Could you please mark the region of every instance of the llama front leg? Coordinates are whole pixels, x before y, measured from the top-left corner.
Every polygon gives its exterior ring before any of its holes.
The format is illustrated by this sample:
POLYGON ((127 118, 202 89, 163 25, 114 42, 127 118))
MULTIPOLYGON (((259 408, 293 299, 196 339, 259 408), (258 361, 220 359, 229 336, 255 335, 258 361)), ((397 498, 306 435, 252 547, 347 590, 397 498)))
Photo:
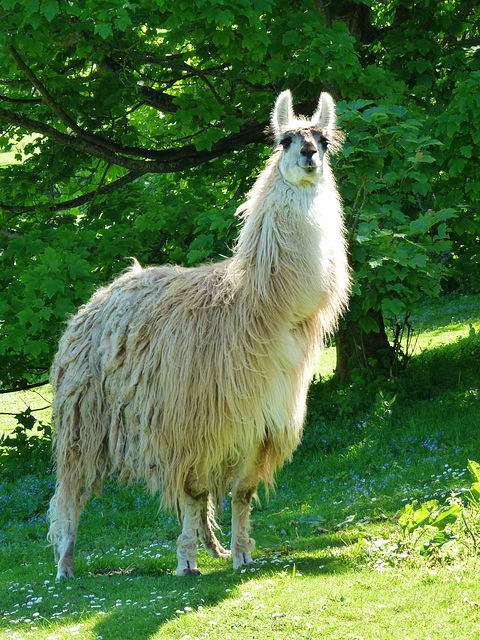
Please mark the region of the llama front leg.
POLYGON ((201 574, 197 565, 198 538, 202 524, 201 523, 202 501, 187 496, 179 501, 180 513, 182 528, 182 532, 177 541, 177 557, 178 561, 176 573, 177 576, 197 575, 201 574))
POLYGON ((249 526, 252 498, 255 493, 259 479, 256 472, 242 474, 234 474, 234 481, 232 491, 232 533, 231 548, 233 559, 233 565, 235 569, 252 563, 251 551, 255 548, 255 542, 249 535, 249 526))

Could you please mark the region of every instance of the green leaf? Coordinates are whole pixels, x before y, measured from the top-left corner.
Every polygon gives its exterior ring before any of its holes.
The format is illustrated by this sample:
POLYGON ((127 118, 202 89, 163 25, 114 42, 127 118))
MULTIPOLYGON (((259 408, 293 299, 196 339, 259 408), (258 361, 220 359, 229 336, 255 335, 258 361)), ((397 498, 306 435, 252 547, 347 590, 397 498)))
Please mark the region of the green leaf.
POLYGON ((410 223, 410 233, 413 235, 421 234, 425 234, 431 227, 434 222, 432 212, 427 212, 426 214, 422 215, 418 218, 410 223))
POLYGON ((30 1, 25 3, 25 14, 27 17, 31 16, 38 11, 39 7, 39 0, 32 0, 30 1))
POLYGON ((89 264, 84 260, 74 255, 69 261, 68 266, 68 270, 71 277, 74 280, 87 277, 90 272, 89 264))
POLYGON ((48 353, 48 343, 44 340, 37 340, 28 342, 28 348, 27 350, 28 354, 34 357, 38 357, 42 354, 48 353))
POLYGON ((431 500, 424 504, 418 509, 413 513, 413 520, 417 527, 420 527, 428 524, 431 517, 432 512, 437 508, 438 504, 437 500, 431 500))
POLYGON ((119 16, 115 18, 115 28, 122 32, 126 31, 127 27, 132 23, 130 18, 128 14, 124 12, 124 14, 119 16))
POLYGON ((417 267, 424 268, 426 265, 428 261, 428 257, 426 254, 418 253, 413 256, 411 256, 409 260, 410 264, 417 267))
POLYGON ((235 20, 234 16, 230 10, 226 9, 226 10, 215 11, 215 23, 221 25, 227 25, 231 24, 235 20))
POLYGON ((472 505, 477 508, 480 508, 480 483, 476 482, 471 485, 471 486, 464 494, 465 499, 472 505))
POLYGON ((404 532, 408 534, 429 523, 432 512, 437 508, 438 503, 435 499, 423 504, 416 510, 412 504, 405 505, 404 510, 399 519, 399 523, 404 532))
POLYGON ((401 300, 394 298, 390 299, 386 297, 382 302, 382 310, 385 316, 390 317, 398 317, 405 313, 406 308, 405 303, 401 300))
POLYGON ((423 544, 420 550, 420 555, 427 557, 431 555, 435 550, 454 539, 456 538, 453 534, 443 531, 439 531, 436 535, 427 542, 423 544))
POLYGON ((468 460, 468 468, 471 473, 477 482, 480 483, 480 464, 472 460, 468 460))
POLYGON ((378 333, 379 329, 377 322, 373 318, 369 316, 363 316, 359 318, 359 323, 362 330, 367 334, 371 332, 378 333))
POLYGON ((452 504, 446 509, 441 510, 439 514, 432 518, 429 522, 429 524, 436 527, 440 530, 442 530, 449 524, 453 524, 457 519, 460 515, 462 510, 462 506, 458 504, 452 504))
POLYGON ((319 515, 313 514, 308 514, 310 515, 301 516, 298 518, 298 522, 302 524, 317 524, 325 522, 325 518, 319 515))
POLYGON ((467 158, 471 158, 472 157, 473 147, 472 145, 464 145, 460 147, 460 153, 467 158))
POLYGON ((50 23, 54 17, 60 13, 60 8, 59 4, 57 0, 43 0, 41 7, 41 12, 46 18, 50 23))
POLYGON ((43 285, 46 296, 51 299, 55 294, 64 292, 65 288, 64 282, 57 277, 51 277, 46 279, 43 285))
POLYGON ((26 307, 28 308, 24 309, 18 313, 17 312, 17 317, 20 321, 22 325, 33 324, 36 320, 36 312, 30 307, 26 307))
POLYGON ((298 44, 301 40, 301 34, 296 30, 289 30, 284 33, 282 37, 282 42, 285 46, 289 46, 298 44))
POLYGON ((99 35, 103 40, 107 39, 113 35, 113 31, 111 23, 99 23, 101 24, 96 24, 94 29, 94 33, 99 35))

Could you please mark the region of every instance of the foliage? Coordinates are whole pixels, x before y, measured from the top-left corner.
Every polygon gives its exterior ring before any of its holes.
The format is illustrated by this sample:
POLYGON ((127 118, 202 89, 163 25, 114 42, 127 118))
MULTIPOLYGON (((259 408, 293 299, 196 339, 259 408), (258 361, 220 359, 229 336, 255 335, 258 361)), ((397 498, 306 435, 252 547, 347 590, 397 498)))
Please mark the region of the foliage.
POLYGON ((468 460, 468 468, 474 480, 470 487, 462 490, 458 495, 453 495, 445 505, 441 506, 437 500, 430 500, 418 506, 414 504, 406 504, 399 520, 404 536, 409 538, 415 532, 420 531, 420 536, 411 544, 415 545, 424 534, 428 539, 421 545, 420 554, 428 557, 437 556, 441 548, 446 544, 454 541, 458 538, 459 534, 452 531, 451 526, 459 523, 461 528, 473 541, 473 548, 476 553, 480 532, 479 526, 480 506, 480 465, 474 461, 468 460), (464 508, 459 496, 468 507, 464 508))
POLYGON ((381 310, 384 317, 403 317, 412 304, 427 294, 439 295, 443 267, 439 259, 451 246, 446 227, 456 215, 455 208, 437 208, 434 191, 432 150, 439 145, 438 141, 425 134, 423 122, 409 118, 405 107, 374 106, 372 101, 357 100, 339 105, 342 124, 349 133, 336 173, 345 203, 346 220, 350 239, 351 263, 355 276, 355 281, 349 314, 349 319, 358 320, 365 331, 378 331, 375 321, 364 312, 371 310, 381 310))
POLYGON ((267 155, 263 131, 276 93, 290 87, 302 112, 310 113, 321 90, 329 91, 339 104, 340 125, 347 131, 347 142, 335 168, 347 212, 355 285, 348 322, 359 321, 366 331, 380 330, 368 311, 374 309, 391 318, 402 316, 424 292, 437 292, 446 266, 450 271, 449 286, 477 287, 479 271, 478 154, 478 57, 476 48, 480 10, 475 3, 425 1, 421 9, 401 2, 305 2, 266 0, 167 3, 159 0, 60 3, 55 0, 4 0, 0 33, 0 146, 17 157, 15 163, 0 165, 0 386, 22 386, 45 376, 64 319, 89 297, 93 289, 125 268, 133 254, 143 263, 173 262, 191 265, 227 254, 236 234, 234 211, 267 155))
POLYGON ((428 535, 430 539, 422 544, 420 552, 423 555, 430 555, 448 542, 454 540, 455 536, 451 532, 446 530, 447 525, 455 523, 462 512, 462 507, 457 503, 450 504, 440 508, 437 500, 431 500, 426 502, 417 508, 412 504, 406 505, 399 521, 405 536, 419 529, 434 528, 435 532, 432 538, 428 535))
POLYGON ((15 415, 17 426, 9 433, 0 434, 0 478, 8 478, 13 479, 22 477, 27 474, 44 475, 51 463, 52 447, 52 429, 50 424, 36 419, 29 408, 15 415))
POLYGON ((465 499, 475 510, 480 511, 480 465, 474 461, 470 460, 468 462, 468 467, 474 479, 474 481, 468 490, 464 494, 465 499))

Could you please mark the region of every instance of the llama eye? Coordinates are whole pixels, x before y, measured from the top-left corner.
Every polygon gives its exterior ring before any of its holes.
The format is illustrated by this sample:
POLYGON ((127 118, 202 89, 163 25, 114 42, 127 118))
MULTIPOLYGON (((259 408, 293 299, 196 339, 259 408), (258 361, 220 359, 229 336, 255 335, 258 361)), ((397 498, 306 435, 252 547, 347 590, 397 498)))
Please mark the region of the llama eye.
POLYGON ((290 136, 283 138, 280 142, 280 144, 285 148, 283 149, 288 149, 292 142, 292 138, 290 136))
POLYGON ((326 138, 322 136, 320 139, 320 143, 324 152, 326 151, 330 143, 330 141, 326 138))

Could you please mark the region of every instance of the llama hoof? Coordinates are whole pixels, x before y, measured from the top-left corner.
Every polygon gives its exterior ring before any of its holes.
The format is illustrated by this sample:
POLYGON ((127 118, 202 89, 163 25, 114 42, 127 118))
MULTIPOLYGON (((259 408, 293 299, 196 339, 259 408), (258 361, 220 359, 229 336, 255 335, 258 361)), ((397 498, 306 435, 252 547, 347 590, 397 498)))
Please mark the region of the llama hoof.
POLYGON ((254 564, 254 562, 249 552, 242 552, 244 553, 237 554, 234 558, 234 563, 233 568, 236 569, 243 568, 250 565, 254 564))
POLYGON ((177 570, 176 575, 180 577, 195 576, 203 575, 202 574, 200 570, 196 568, 188 568, 188 567, 182 570, 177 570))
POLYGON ((188 561, 179 563, 176 571, 176 575, 180 577, 191 576, 197 576, 202 575, 201 571, 197 568, 196 562, 188 561))
POLYGON ((68 567, 62 567, 64 568, 59 568, 57 572, 56 579, 57 581, 61 580, 74 578, 74 573, 72 568, 68 567))

